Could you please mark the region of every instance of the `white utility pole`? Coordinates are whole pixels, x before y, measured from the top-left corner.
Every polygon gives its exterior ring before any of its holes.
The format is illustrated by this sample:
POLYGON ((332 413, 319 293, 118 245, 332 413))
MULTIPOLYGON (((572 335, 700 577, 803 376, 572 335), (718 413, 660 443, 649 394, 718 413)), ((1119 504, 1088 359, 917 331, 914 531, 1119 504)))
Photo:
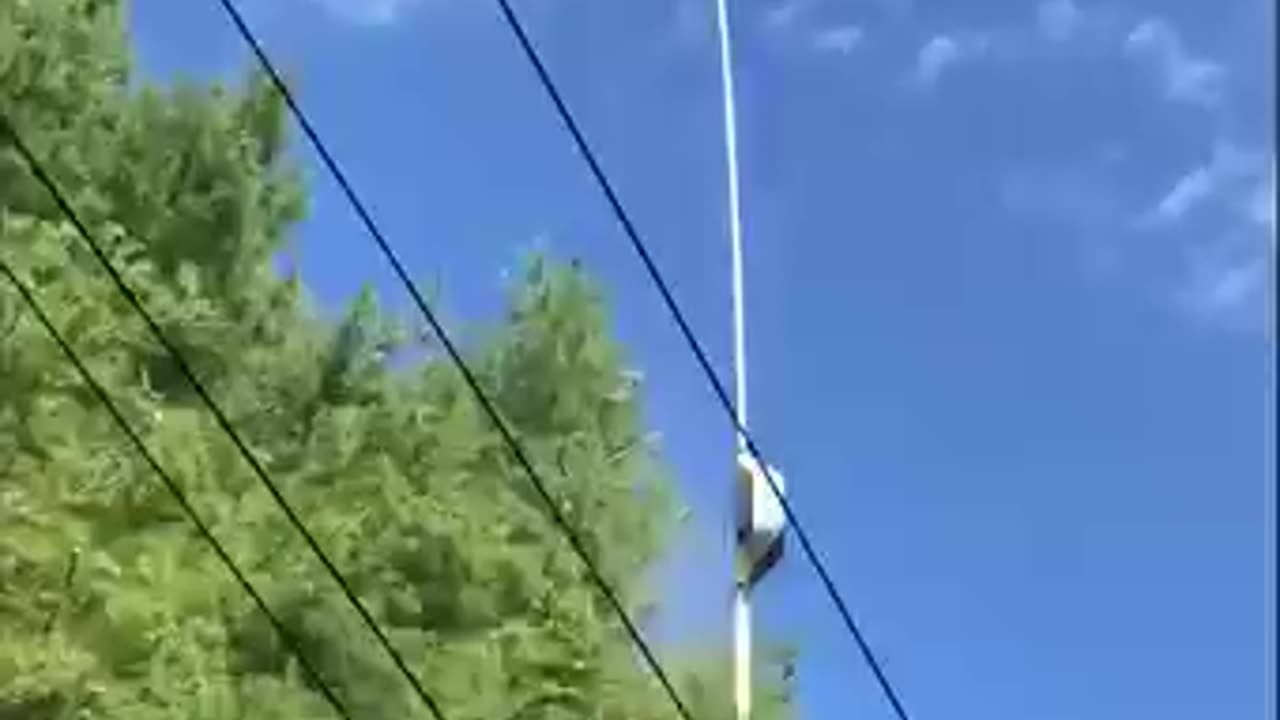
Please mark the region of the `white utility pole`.
MULTIPOLYGON (((742 236, 737 155, 736 116, 732 58, 727 0, 716 0, 724 115, 732 273, 735 384, 735 402, 738 424, 745 429, 747 421, 746 373, 742 236)), ((745 556, 744 548, 735 542, 735 579, 733 597, 733 686, 736 720, 750 720, 752 687, 751 668, 752 653, 750 601, 750 559, 745 556)), ((737 439, 739 455, 747 450, 745 439, 739 432, 737 439)), ((734 484, 739 483, 735 470, 734 484)), ((734 487, 735 492, 741 492, 740 487, 734 487)))

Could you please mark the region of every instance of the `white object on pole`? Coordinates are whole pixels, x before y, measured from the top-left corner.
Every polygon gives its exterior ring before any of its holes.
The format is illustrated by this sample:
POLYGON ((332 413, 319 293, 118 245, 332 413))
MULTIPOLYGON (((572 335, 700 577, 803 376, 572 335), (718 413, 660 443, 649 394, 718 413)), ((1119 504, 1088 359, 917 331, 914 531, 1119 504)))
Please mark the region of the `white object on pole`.
MULTIPOLYGON (((716 0, 724 113, 731 254, 736 418, 740 427, 745 429, 747 422, 747 374, 745 350, 745 324, 742 235, 737 150, 735 95, 727 0, 716 0)), ((749 720, 751 713, 751 656, 750 585, 750 563, 742 556, 743 546, 739 545, 739 570, 734 589, 734 703, 737 720, 749 720)), ((746 437, 739 431, 736 439, 739 450, 746 450, 746 437)))
MULTIPOLYGON (((740 558, 738 581, 750 587, 760 580, 780 559, 783 553, 786 516, 777 496, 770 487, 759 462, 751 454, 739 453, 737 460, 738 469, 737 516, 737 538, 740 558)), ((785 478, 776 468, 769 467, 768 471, 780 493, 785 493, 785 478)))
MULTIPOLYGON (((738 424, 745 429, 747 416, 743 271, 736 138, 736 119, 727 4, 727 0, 716 0, 724 113, 732 271, 735 390, 735 407, 738 424)), ((751 655, 749 585, 746 573, 740 572, 734 588, 734 703, 737 720, 749 720, 751 697, 751 655)), ((745 437, 738 432, 737 443, 740 449, 745 447, 745 437)), ((739 557, 739 566, 744 564, 739 557)))
MULTIPOLYGON (((716 0, 724 113, 731 254, 736 418, 740 427, 745 428, 747 421, 747 391, 745 344, 745 325, 742 236, 737 155, 736 112, 727 0, 716 0)), ((751 670, 750 569, 749 559, 742 557, 743 547, 739 544, 739 570, 734 589, 734 703, 737 720, 749 720, 751 713, 751 670)), ((736 439, 740 451, 746 447, 745 437, 740 431, 736 439)))

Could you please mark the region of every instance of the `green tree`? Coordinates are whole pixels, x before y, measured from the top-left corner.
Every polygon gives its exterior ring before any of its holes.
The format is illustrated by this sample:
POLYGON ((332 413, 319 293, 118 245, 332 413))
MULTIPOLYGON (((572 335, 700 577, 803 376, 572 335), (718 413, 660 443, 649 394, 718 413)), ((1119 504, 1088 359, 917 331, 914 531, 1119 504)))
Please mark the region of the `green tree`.
MULTIPOLYGON (((133 87, 121 4, 111 0, 6 0, 0 4, 0 103, 107 249, 113 261, 178 345, 424 683, 454 718, 646 720, 674 716, 624 634, 453 366, 438 357, 415 326, 388 313, 365 291, 335 324, 312 306, 299 279, 272 266, 305 209, 305 191, 287 157, 284 108, 266 83, 254 75, 240 87, 133 87)), ((0 290, 0 718, 287 719, 333 716, 266 622, 232 581, 15 295, 0 290)), ((419 717, 415 698, 138 318, 133 315, 15 152, 0 146, 0 256, 26 281, 258 587, 356 718, 419 717)), ((641 421, 637 380, 610 334, 603 296, 579 270, 534 258, 511 291, 508 314, 465 349, 470 360, 607 577, 638 617, 656 607, 647 577, 664 552, 677 516, 671 483, 641 421)), ((727 718, 722 664, 690 642, 679 681, 702 720, 727 718)), ((788 717, 788 688, 774 664, 765 666, 761 718, 788 717)))

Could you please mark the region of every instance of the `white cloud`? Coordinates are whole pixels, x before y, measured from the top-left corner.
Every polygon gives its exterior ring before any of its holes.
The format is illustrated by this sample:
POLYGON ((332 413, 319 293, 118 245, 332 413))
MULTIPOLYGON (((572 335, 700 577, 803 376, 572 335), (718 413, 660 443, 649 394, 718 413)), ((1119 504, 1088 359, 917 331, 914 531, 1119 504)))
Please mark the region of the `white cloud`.
POLYGON ((1141 51, 1165 45, 1169 42, 1168 36, 1172 31, 1171 27, 1164 21, 1156 19, 1147 19, 1136 25, 1125 40, 1126 49, 1133 51, 1141 51))
POLYGON ((675 0, 671 5, 670 25, 672 42, 682 51, 703 46, 707 41, 713 41, 715 37, 713 28, 715 12, 715 8, 703 0, 675 0))
POLYGON ((1195 316, 1219 326, 1255 331, 1263 326, 1274 283, 1273 268, 1276 250, 1274 200, 1274 156, 1244 150, 1220 141, 1209 161, 1190 170, 1177 180, 1149 216, 1154 225, 1170 227, 1201 206, 1209 206, 1224 211, 1216 230, 1196 229, 1184 264, 1184 276, 1177 294, 1178 302, 1195 316))
POLYGON ((1210 166, 1202 166, 1193 169, 1182 176, 1166 194, 1153 211, 1154 218, 1161 222, 1170 223, 1178 221, 1190 210, 1213 193, 1218 180, 1217 176, 1210 166))
POLYGON ((815 49, 825 52, 834 52, 842 54, 849 54, 860 44, 864 36, 864 32, 861 27, 853 25, 835 27, 820 31, 815 36, 813 42, 815 49))
POLYGON ((325 8, 335 17, 341 20, 361 25, 374 26, 390 25, 400 18, 406 11, 420 4, 421 0, 313 0, 325 8))
POLYGON ((1201 302, 1207 309, 1220 311, 1238 307, 1246 302, 1252 296, 1261 290, 1265 274, 1265 268, 1261 262, 1248 262, 1240 265, 1225 267, 1219 272, 1210 274, 1199 298, 1201 302))
POLYGON ((920 50, 916 57, 915 72, 919 80, 926 84, 934 82, 948 69, 959 61, 979 56, 1017 63, 1032 59, 1088 56, 1093 57, 1126 56, 1147 66, 1160 85, 1163 95, 1169 100, 1214 110, 1224 102, 1227 86, 1227 69, 1221 62, 1191 52, 1172 23, 1160 18, 1148 18, 1135 23, 1131 16, 1112 8, 1081 6, 1074 0, 1038 0, 1034 24, 1022 24, 965 32, 942 32, 931 38, 920 50))
POLYGON ((997 55, 1004 59, 1017 51, 1017 36, 1006 30, 994 29, 990 30, 961 30, 936 34, 922 45, 916 55, 914 79, 923 86, 931 85, 958 63, 971 61, 997 55))
POLYGON ((1211 252, 1198 252, 1189 259, 1185 285, 1177 297, 1180 304, 1195 316, 1216 326, 1247 332, 1267 331, 1269 327, 1268 317, 1274 293, 1274 248, 1255 247, 1249 250, 1226 252, 1219 248, 1211 252))
POLYGON ((803 7, 803 0, 785 0, 769 9, 765 15, 765 23, 769 28, 779 29, 791 26, 797 19, 803 7))
MULTIPOLYGON (((1174 297, 1181 310, 1219 327, 1259 329, 1274 292, 1277 244, 1274 151, 1219 140, 1200 162, 1171 177, 1137 217, 1125 197, 1124 188, 1094 171, 1123 162, 1123 153, 1097 160, 1088 168, 1056 174, 1024 174, 1007 177, 1001 191, 1005 208, 1016 214, 1046 218, 1091 245, 1113 237, 1122 226, 1165 234, 1170 242, 1143 244, 1172 262, 1176 277, 1164 279, 1164 298, 1174 297)), ((1215 117, 1227 109, 1228 74, 1223 64, 1193 51, 1173 24, 1161 18, 1138 18, 1121 9, 1089 6, 1086 0, 1037 0, 1035 17, 1018 25, 977 31, 939 33, 921 47, 915 59, 914 76, 924 85, 933 84, 961 63, 976 59, 1000 63, 1022 63, 1030 59, 1088 58, 1144 66, 1165 100, 1210 111, 1215 117)), ((1119 253, 1116 243, 1106 243, 1113 253, 1119 253)))
POLYGON ((1166 83, 1168 96, 1174 100, 1187 102, 1208 107, 1214 107, 1220 102, 1222 94, 1221 88, 1225 77, 1225 69, 1214 61, 1185 58, 1179 61, 1168 65, 1166 69, 1166 83))
POLYGON ((1277 243, 1275 227, 1275 158, 1272 152, 1219 140, 1203 161, 1175 177, 1135 223, 1120 183, 1096 171, 1107 164, 1102 153, 1085 168, 1007 173, 1000 189, 1003 205, 1014 217, 1040 218, 1075 237, 1103 270, 1116 270, 1122 254, 1149 253, 1156 266, 1171 268, 1174 274, 1159 281, 1162 301, 1205 327, 1256 334, 1267 326, 1267 313, 1274 296, 1277 243), (1160 242, 1120 245, 1113 241, 1122 224, 1160 234, 1160 242))
POLYGON ((1138 23, 1129 34, 1124 43, 1125 50, 1133 56, 1147 59, 1154 64, 1162 79, 1166 96, 1171 100, 1189 103, 1211 108, 1217 106, 1221 100, 1226 70, 1217 62, 1191 54, 1185 47, 1176 29, 1165 20, 1152 18, 1138 23))
POLYGON ((1201 283, 1195 287, 1189 297, 1201 312, 1218 313, 1238 308, 1261 289, 1264 273, 1264 269, 1261 263, 1249 263, 1236 266, 1223 268, 1215 272, 1207 272, 1200 276, 1201 283))
POLYGON ((1275 170, 1274 159, 1270 174, 1256 185, 1241 205, 1243 212, 1248 219, 1269 232, 1273 245, 1275 241, 1276 199, 1275 170))
POLYGON ((947 35, 939 35, 930 39, 921 49, 917 57, 916 74, 919 80, 925 84, 931 84, 937 80, 943 70, 960 59, 962 54, 961 45, 954 37, 947 35))
MULTIPOLYGON (((1242 182, 1247 186, 1255 186, 1263 180, 1262 157, 1257 153, 1243 151, 1228 143, 1220 142, 1215 148, 1209 161, 1189 170, 1179 177, 1144 219, 1142 224, 1170 225, 1181 220, 1198 206, 1233 189, 1238 193, 1242 182)), ((1255 194, 1263 191, 1254 189, 1255 194)))
POLYGON ((1045 0, 1038 6, 1037 19, 1041 32, 1051 39, 1059 41, 1068 39, 1077 31, 1081 23, 1081 11, 1072 0, 1045 0))

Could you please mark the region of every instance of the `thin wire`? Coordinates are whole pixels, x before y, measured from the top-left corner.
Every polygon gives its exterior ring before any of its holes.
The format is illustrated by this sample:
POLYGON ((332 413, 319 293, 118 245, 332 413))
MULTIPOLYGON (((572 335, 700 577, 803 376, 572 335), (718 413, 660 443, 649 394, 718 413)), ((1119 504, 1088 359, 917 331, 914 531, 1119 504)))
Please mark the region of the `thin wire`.
POLYGON ((218 0, 232 22, 284 100, 325 167, 336 182, 368 233, 459 371, 484 412, 496 428, 517 463, 527 475, 551 516, 587 569, 590 577, 622 622, 626 631, 681 716, 686 720, 694 720, 651 648, 588 552, 585 546, 547 489, 524 449, 504 420, 492 400, 486 395, 477 378, 410 277, 406 268, 386 239, 342 170, 325 145, 232 0, 218 0))
POLYGON ((268 620, 289 650, 297 659, 307 677, 320 691, 339 716, 347 720, 353 720, 334 692, 307 658, 297 640, 270 608, 193 507, 177 483, 161 465, 142 439, 130 425, 105 389, 92 374, 42 309, 31 290, 20 280, 4 260, 0 258, 0 270, 23 299, 95 396, 108 412, 121 431, 160 479, 200 535, 212 548, 219 559, 268 620))
POLYGON ((225 432, 292 525, 340 588, 347 599, 421 700, 438 720, 447 719, 434 699, 425 689, 368 610, 274 483, 266 470, 234 428, 227 416, 198 378, 181 353, 160 327, 105 254, 93 236, 63 195, 57 185, 32 152, 6 114, 0 111, 0 130, 11 137, 15 147, 37 180, 44 186, 60 209, 76 229, 125 299, 144 320, 151 333, 171 357, 180 372, 212 414, 220 428, 225 432))
POLYGON ((794 510, 781 491, 758 447, 742 422, 738 420, 736 409, 704 350, 675 299, 669 287, 607 177, 508 0, 496 0, 507 23, 536 74, 541 85, 554 105, 564 127, 568 131, 632 246, 660 294, 665 305, 711 385, 723 409, 732 421, 737 432, 758 465, 771 491, 777 499, 803 550, 863 657, 871 669, 880 687, 900 720, 910 720, 907 712, 854 619, 846 603, 794 510))

